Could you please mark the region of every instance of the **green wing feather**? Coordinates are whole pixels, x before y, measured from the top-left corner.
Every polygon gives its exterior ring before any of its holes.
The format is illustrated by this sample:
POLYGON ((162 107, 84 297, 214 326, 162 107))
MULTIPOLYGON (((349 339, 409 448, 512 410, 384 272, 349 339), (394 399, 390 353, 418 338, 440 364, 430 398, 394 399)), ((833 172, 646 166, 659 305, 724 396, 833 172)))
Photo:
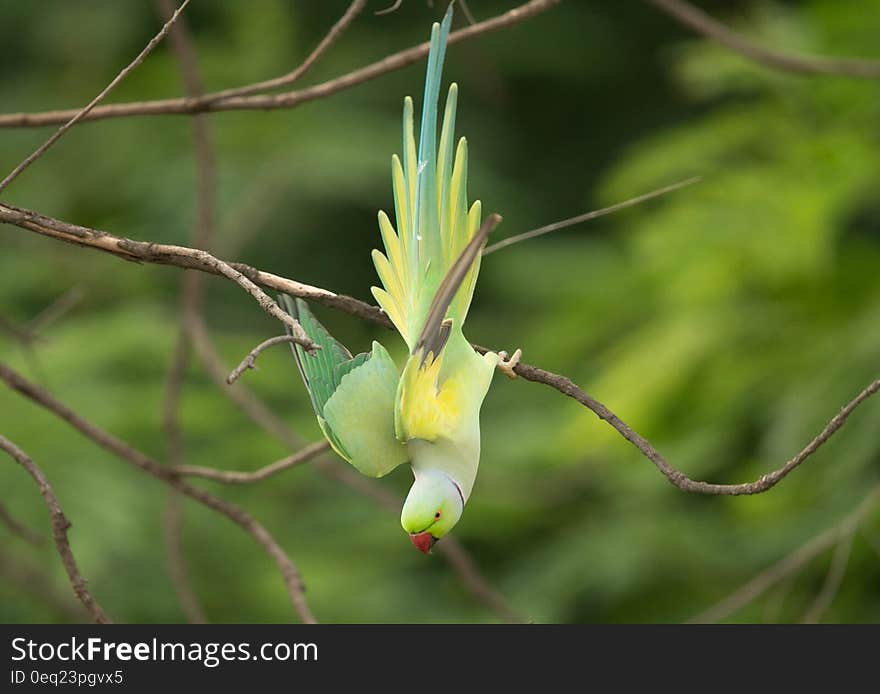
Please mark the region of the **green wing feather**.
POLYGON ((371 351, 354 356, 319 323, 303 300, 283 295, 279 298, 286 310, 297 319, 309 338, 322 348, 310 356, 299 344, 291 343, 293 354, 310 397, 319 424, 325 436, 337 453, 364 474, 375 477, 382 476, 408 459, 406 448, 394 435, 394 408, 399 376, 396 366, 384 347, 374 342, 371 351))

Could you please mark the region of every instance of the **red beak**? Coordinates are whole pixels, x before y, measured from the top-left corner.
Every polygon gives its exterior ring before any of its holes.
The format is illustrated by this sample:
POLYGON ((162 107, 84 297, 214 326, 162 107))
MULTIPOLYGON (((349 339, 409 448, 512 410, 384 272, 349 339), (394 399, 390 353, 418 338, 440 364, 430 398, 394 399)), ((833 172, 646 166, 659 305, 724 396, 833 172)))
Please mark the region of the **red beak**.
POLYGON ((411 541, 415 547, 425 554, 429 554, 433 545, 437 542, 437 538, 433 537, 430 532, 426 531, 419 533, 414 533, 409 535, 411 541))

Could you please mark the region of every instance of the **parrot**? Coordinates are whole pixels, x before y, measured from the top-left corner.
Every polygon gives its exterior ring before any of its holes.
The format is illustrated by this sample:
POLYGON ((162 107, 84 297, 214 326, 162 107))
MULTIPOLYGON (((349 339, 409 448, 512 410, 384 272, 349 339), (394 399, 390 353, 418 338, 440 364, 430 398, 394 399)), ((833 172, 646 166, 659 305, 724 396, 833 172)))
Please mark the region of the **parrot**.
POLYGON ((451 4, 441 23, 432 25, 417 154, 414 131, 413 100, 406 96, 403 111, 403 156, 392 156, 392 183, 396 228, 383 210, 377 216, 384 252, 373 249, 372 260, 382 287, 371 287, 372 294, 409 348, 405 364, 400 369, 382 344, 373 340, 371 350, 354 356, 314 317, 305 301, 282 294, 279 302, 320 348, 313 354, 291 341, 291 349, 321 429, 333 450, 362 474, 381 478, 402 464, 410 464, 414 479, 401 511, 401 525, 415 547, 425 554, 458 523, 474 485, 480 458, 480 409, 497 368, 512 378, 521 353, 476 352, 462 332, 478 276, 481 252, 500 215, 491 215, 483 222, 479 200, 468 207, 466 193, 468 154, 466 138, 453 143, 458 87, 450 84, 438 146, 437 117, 442 68, 452 15, 451 4))

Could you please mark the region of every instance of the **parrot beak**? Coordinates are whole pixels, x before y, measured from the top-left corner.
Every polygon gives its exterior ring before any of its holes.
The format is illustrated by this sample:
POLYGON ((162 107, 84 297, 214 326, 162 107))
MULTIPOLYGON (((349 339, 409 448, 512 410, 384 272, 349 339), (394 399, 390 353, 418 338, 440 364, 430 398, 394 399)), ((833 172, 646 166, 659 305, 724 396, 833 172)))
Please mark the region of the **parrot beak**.
POLYGON ((413 533, 409 535, 411 541, 415 547, 425 554, 429 554, 432 548, 437 541, 437 540, 429 531, 424 531, 420 533, 413 533))

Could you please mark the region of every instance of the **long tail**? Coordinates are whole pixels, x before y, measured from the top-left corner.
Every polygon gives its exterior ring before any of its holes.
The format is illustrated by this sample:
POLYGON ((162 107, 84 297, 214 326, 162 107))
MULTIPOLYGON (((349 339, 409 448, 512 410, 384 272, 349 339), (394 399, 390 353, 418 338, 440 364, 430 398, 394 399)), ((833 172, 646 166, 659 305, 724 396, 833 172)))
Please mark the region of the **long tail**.
MULTIPOLYGON (((412 98, 405 98, 403 117, 403 162, 395 155, 392 159, 392 178, 397 226, 396 232, 385 212, 379 212, 379 222, 385 253, 373 251, 373 260, 383 288, 372 287, 373 294, 413 351, 428 315, 434 296, 445 276, 480 227, 481 209, 479 200, 468 210, 466 192, 467 170, 467 142, 461 137, 453 155, 455 117, 457 102, 457 84, 450 85, 438 149, 436 133, 439 92, 447 39, 452 17, 451 4, 441 24, 433 24, 426 77, 418 151, 416 156, 412 98)), ((448 312, 448 316, 459 326, 464 322, 480 265, 478 257, 466 274, 448 312)))

